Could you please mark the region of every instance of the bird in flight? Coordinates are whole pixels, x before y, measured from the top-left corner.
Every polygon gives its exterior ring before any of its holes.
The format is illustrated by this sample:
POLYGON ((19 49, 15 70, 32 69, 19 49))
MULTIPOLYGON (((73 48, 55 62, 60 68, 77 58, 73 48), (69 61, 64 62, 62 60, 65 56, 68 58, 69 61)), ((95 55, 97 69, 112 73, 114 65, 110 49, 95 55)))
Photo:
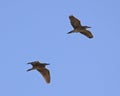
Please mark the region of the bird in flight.
POLYGON ((31 64, 32 66, 32 68, 27 70, 27 71, 36 70, 41 73, 41 74, 47 83, 50 83, 50 73, 48 69, 44 67, 47 65, 50 65, 47 63, 41 63, 38 61, 33 61, 35 62, 30 62, 26 64, 31 64))
POLYGON ((70 17, 69 15, 70 22, 72 26, 74 29, 66 34, 74 33, 78 32, 88 37, 89 38, 93 38, 93 36, 91 32, 86 29, 88 28, 92 28, 88 26, 82 26, 80 20, 79 20, 72 15, 70 17))

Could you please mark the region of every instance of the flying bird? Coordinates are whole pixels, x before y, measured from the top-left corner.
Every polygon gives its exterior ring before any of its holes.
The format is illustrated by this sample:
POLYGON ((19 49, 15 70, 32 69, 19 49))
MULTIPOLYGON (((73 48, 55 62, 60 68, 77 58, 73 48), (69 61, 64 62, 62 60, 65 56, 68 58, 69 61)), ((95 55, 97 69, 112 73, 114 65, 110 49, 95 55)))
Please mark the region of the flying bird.
POLYGON ((89 38, 93 38, 93 36, 91 32, 86 29, 88 28, 92 28, 88 26, 82 26, 80 20, 79 20, 72 15, 70 17, 69 15, 70 22, 72 26, 74 29, 66 34, 74 33, 78 32, 88 37, 89 38))
POLYGON ((30 62, 26 64, 31 64, 32 66, 32 68, 27 70, 27 71, 36 70, 41 73, 41 74, 47 83, 50 83, 50 73, 48 69, 46 67, 45 69, 46 65, 50 65, 47 63, 41 63, 38 61, 33 61, 35 62, 30 62))

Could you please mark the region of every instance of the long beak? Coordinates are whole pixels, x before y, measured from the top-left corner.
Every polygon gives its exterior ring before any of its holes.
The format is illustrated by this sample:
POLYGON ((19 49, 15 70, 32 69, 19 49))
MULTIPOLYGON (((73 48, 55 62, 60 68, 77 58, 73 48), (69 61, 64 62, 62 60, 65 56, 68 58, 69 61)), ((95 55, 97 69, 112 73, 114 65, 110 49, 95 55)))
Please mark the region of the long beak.
POLYGON ((34 62, 29 62, 26 64, 32 64, 34 62))
POLYGON ((67 33, 68 34, 75 32, 74 31, 73 30, 67 33))
POLYGON ((26 71, 30 71, 35 69, 33 68, 29 69, 26 71))
POLYGON ((41 63, 45 65, 51 65, 48 63, 41 63))
POLYGON ((93 28, 89 26, 88 26, 88 28, 93 28))

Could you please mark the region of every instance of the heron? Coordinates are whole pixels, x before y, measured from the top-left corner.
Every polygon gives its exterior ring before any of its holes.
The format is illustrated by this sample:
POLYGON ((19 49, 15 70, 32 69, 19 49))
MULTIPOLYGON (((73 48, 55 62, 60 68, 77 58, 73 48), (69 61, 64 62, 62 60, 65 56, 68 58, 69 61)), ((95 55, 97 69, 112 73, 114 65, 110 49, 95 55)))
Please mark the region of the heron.
POLYGON ((80 20, 75 17, 72 15, 69 16, 70 22, 71 24, 74 29, 66 34, 75 33, 80 33, 88 37, 89 38, 93 38, 93 37, 92 33, 88 30, 86 29, 88 28, 92 28, 89 26, 82 26, 80 20))
POLYGON ((33 67, 29 69, 26 71, 36 70, 41 73, 41 74, 45 80, 47 82, 45 83, 50 83, 50 72, 46 67, 45 69, 46 65, 50 65, 47 63, 40 63, 39 61, 35 61, 33 62, 29 62, 26 64, 31 64, 32 66, 33 67))

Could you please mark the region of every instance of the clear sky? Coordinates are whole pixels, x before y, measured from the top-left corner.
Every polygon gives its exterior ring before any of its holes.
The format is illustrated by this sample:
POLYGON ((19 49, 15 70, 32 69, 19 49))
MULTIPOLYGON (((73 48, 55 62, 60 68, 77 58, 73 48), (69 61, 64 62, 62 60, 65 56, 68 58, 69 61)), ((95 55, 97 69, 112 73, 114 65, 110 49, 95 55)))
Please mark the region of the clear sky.
POLYGON ((0 60, 1 64, 0 73, 0 96, 120 96, 120 23, 120 0, 57 0, 1 0, 0 3, 0 60), (89 29, 93 34, 95 36, 92 40, 79 33, 73 34, 65 34, 72 30, 69 19, 69 15, 73 15, 81 20, 82 25, 87 25, 93 27, 89 29), (35 61, 38 60, 41 62, 50 63, 47 67, 50 71, 51 75, 51 83, 47 84, 42 77, 37 71, 26 72, 27 68, 28 69, 32 67, 26 63, 28 62, 35 61))

